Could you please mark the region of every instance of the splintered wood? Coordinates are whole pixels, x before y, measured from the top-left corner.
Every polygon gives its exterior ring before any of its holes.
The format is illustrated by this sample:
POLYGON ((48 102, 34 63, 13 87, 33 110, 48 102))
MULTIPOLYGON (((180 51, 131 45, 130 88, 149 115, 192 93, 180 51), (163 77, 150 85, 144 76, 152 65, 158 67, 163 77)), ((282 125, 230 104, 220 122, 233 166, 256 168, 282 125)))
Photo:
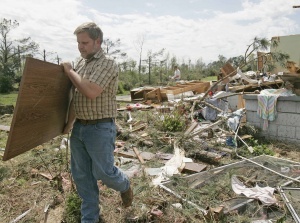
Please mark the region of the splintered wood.
POLYGON ((27 57, 18 96, 15 109, 3 159, 4 161, 12 158, 48 141, 62 133, 64 126, 68 107, 69 95, 71 84, 68 78, 64 75, 62 66, 27 57))

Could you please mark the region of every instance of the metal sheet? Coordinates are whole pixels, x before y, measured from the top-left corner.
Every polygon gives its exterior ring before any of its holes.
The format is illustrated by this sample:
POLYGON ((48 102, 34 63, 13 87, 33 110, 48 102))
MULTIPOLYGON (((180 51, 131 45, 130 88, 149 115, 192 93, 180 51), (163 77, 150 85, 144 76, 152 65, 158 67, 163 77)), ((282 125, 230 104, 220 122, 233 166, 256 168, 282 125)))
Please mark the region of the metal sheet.
POLYGON ((26 60, 15 109, 9 134, 3 158, 4 161, 8 160, 50 140, 62 133, 68 108, 69 94, 71 83, 69 79, 64 75, 62 66, 27 57, 26 60))

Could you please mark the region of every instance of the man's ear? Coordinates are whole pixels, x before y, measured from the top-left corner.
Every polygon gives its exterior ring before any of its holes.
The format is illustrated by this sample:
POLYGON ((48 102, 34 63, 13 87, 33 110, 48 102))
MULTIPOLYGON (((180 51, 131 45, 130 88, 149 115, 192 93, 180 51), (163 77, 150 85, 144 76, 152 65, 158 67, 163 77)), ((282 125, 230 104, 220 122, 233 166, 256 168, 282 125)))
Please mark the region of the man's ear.
POLYGON ((98 43, 101 47, 102 42, 100 38, 97 38, 96 43, 97 41, 97 45, 98 43))

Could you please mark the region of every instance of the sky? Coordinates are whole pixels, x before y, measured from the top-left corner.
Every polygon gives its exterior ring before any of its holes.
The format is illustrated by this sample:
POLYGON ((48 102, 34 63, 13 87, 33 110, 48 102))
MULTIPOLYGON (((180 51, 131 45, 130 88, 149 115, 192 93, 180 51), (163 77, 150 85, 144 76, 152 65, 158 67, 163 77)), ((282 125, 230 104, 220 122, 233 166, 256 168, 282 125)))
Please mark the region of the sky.
POLYGON ((139 44, 143 38, 143 59, 146 59, 148 51, 155 53, 164 48, 170 57, 176 57, 179 64, 189 62, 194 63, 199 59, 206 64, 218 60, 219 54, 227 58, 244 55, 248 46, 255 37, 270 39, 275 36, 283 36, 300 34, 300 8, 293 8, 294 5, 300 5, 300 0, 185 0, 50 0, 0 0, 0 19, 10 19, 19 21, 19 26, 10 32, 10 39, 18 39, 28 37, 40 45, 40 51, 53 52, 65 61, 74 61, 80 56, 77 47, 76 37, 73 33, 77 26, 85 22, 92 21, 99 25, 104 34, 104 39, 108 38, 113 41, 120 39, 122 51, 128 54, 128 59, 139 60, 139 44))

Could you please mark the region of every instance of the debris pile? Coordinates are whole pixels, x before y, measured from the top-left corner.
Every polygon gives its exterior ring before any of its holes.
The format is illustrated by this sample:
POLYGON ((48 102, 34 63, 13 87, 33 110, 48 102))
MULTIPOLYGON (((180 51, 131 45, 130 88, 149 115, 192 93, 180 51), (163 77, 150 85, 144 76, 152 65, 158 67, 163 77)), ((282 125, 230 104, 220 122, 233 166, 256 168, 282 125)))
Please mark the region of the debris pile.
POLYGON ((117 164, 131 177, 141 174, 150 177, 153 187, 158 186, 180 199, 182 204, 190 206, 201 212, 207 220, 221 221, 225 219, 229 222, 233 222, 237 214, 242 215, 250 222, 267 222, 271 220, 298 219, 299 207, 292 205, 291 209, 297 208, 297 211, 287 213, 285 209, 286 204, 283 198, 282 185, 288 185, 299 189, 299 164, 284 160, 279 160, 270 156, 254 156, 273 153, 262 146, 253 146, 258 130, 246 123, 245 104, 241 96, 248 93, 242 91, 250 89, 261 90, 265 87, 276 86, 278 90, 283 86, 284 82, 279 76, 249 73, 245 74, 238 69, 234 75, 227 75, 231 66, 227 66, 223 80, 227 79, 226 85, 221 81, 215 84, 199 82, 183 82, 171 87, 145 87, 131 90, 131 100, 124 106, 120 105, 117 119, 118 131, 118 139, 116 145, 115 154, 118 158, 117 164), (228 97, 237 96, 238 102, 234 110, 228 101, 228 97), (246 158, 240 154, 253 157, 253 159, 246 158), (282 171, 286 168, 290 169, 289 173, 282 171), (236 163, 236 159, 244 161, 236 163))

